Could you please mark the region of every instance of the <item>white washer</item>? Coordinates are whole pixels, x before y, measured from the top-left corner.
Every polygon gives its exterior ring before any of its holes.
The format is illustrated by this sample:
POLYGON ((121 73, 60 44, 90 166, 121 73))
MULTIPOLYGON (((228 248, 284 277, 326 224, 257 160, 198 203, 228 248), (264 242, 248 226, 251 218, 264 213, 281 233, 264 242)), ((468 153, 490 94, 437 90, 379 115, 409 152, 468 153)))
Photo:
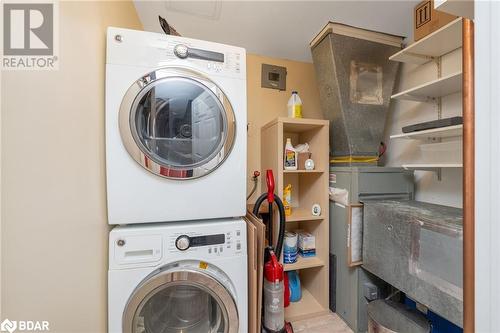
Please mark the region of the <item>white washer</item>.
POLYGON ((113 229, 110 234, 109 246, 108 298, 109 324, 109 332, 116 333, 176 332, 195 333, 244 333, 248 332, 246 224, 242 219, 207 222, 120 226, 113 229))
POLYGON ((121 224, 178 221, 243 216, 245 212, 246 196, 247 115, 246 110, 246 54, 243 48, 155 33, 108 27, 107 40, 106 86, 106 153, 108 220, 109 224, 121 224))

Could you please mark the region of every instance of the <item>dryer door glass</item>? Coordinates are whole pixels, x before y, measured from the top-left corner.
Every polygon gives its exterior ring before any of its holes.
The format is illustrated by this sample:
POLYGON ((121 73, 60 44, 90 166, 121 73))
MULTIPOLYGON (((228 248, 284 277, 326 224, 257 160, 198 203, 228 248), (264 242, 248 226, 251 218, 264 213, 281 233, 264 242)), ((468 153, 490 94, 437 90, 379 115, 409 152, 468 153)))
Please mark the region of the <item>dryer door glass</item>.
MULTIPOLYGON (((235 132, 234 115, 230 104, 223 92, 210 80, 190 72, 181 76, 176 72, 159 71, 151 74, 146 81, 146 86, 142 80, 142 89, 136 93, 133 103, 126 103, 131 98, 125 98, 120 113, 128 113, 128 125, 120 120, 120 128, 127 150, 142 166, 154 173, 169 178, 184 179, 202 176, 214 170, 223 162, 230 152, 234 139, 235 132), (128 135, 132 136, 133 140, 125 140, 128 135)), ((130 88, 127 94, 134 93, 138 84, 130 88)))
POLYGON ((221 307, 215 298, 206 291, 199 287, 190 285, 179 285, 165 288, 154 294, 146 303, 138 315, 134 332, 139 333, 153 332, 172 333, 222 333, 226 332, 225 323, 221 307))

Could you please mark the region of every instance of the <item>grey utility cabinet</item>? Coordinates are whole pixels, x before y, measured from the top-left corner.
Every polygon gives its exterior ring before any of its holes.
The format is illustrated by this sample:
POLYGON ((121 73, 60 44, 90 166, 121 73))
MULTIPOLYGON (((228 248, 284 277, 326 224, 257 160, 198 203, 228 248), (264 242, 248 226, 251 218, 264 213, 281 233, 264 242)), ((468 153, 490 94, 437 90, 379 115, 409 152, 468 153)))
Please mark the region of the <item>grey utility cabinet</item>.
POLYGON ((330 187, 347 190, 348 194, 347 204, 339 202, 330 201, 329 207, 330 215, 330 259, 331 263, 330 278, 330 308, 344 319, 354 332, 367 332, 367 307, 368 302, 364 295, 372 288, 382 291, 387 286, 384 282, 360 267, 349 267, 347 257, 347 233, 350 204, 358 204, 371 199, 413 199, 414 193, 414 185, 413 172, 398 168, 393 168, 369 166, 365 167, 330 167, 330 187))

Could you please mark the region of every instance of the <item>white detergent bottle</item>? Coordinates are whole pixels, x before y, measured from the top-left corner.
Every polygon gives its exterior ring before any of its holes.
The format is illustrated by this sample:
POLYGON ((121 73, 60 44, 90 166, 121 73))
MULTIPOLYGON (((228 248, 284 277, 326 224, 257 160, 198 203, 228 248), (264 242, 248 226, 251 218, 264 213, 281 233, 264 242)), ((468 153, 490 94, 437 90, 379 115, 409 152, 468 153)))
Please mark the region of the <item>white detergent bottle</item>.
POLYGON ((296 151, 291 142, 291 138, 287 138, 287 139, 284 151, 284 169, 287 170, 297 170, 297 168, 298 160, 296 151))
POLYGON ((289 100, 287 105, 288 109, 288 117, 295 118, 302 118, 302 102, 297 92, 298 91, 292 91, 292 94, 289 100))

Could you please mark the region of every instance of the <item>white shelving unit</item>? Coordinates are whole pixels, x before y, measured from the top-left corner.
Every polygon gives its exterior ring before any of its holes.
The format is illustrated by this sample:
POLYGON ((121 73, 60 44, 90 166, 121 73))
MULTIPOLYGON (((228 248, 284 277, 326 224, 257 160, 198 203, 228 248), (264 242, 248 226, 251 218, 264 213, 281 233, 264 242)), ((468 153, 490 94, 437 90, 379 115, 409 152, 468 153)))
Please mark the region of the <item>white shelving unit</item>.
POLYGON ((462 46, 462 18, 458 18, 453 21, 418 41, 389 57, 390 60, 406 63, 411 63, 420 65, 436 59, 462 46))
POLYGON ((459 92, 462 90, 462 72, 460 71, 448 75, 406 90, 391 96, 392 99, 409 100, 420 102, 433 102, 435 99, 459 92))
POLYGON ((450 126, 439 128, 432 129, 400 134, 392 135, 389 137, 392 139, 400 139, 423 140, 433 140, 447 138, 462 137, 463 125, 453 125, 455 126, 450 126))
MULTIPOLYGON (((442 57, 462 46, 462 17, 457 19, 393 55, 389 59, 393 61, 422 65, 431 61, 435 62, 437 67, 437 78, 393 95, 390 98, 397 100, 407 100, 419 102, 436 103, 438 112, 437 118, 441 120, 442 108, 442 97, 462 91, 462 70, 443 76, 441 74, 442 68, 441 63, 442 57)), ((436 172, 440 181, 442 168, 462 168, 462 158, 455 158, 458 145, 452 142, 443 142, 443 139, 461 138, 463 130, 463 125, 450 126, 414 132, 391 135, 390 139, 399 139, 418 140, 423 141, 420 145, 422 151, 429 152, 434 152, 434 160, 438 154, 440 159, 445 160, 446 163, 431 163, 403 164, 404 169, 431 171, 436 172), (442 155, 439 150, 443 151, 442 155)))

